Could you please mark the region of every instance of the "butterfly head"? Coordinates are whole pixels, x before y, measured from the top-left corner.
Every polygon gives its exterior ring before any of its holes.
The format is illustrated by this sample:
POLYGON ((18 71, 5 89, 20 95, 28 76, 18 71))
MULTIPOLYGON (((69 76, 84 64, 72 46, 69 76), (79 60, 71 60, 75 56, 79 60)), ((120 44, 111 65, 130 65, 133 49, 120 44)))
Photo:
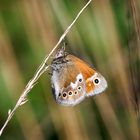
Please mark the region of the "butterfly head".
POLYGON ((55 56, 55 59, 58 59, 66 56, 67 54, 65 50, 65 47, 62 47, 62 48, 58 50, 55 56))

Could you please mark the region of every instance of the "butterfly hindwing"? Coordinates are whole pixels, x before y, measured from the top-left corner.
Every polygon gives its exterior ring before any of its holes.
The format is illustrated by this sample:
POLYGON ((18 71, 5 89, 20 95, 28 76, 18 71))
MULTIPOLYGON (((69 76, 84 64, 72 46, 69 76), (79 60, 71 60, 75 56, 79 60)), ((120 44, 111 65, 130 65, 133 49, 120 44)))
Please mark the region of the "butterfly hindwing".
POLYGON ((63 88, 59 94, 58 99, 57 97, 57 102, 64 105, 68 106, 72 106, 77 104, 81 102, 85 97, 85 83, 82 75, 80 74, 78 74, 76 78, 76 80, 73 84, 72 82, 65 88, 63 88))

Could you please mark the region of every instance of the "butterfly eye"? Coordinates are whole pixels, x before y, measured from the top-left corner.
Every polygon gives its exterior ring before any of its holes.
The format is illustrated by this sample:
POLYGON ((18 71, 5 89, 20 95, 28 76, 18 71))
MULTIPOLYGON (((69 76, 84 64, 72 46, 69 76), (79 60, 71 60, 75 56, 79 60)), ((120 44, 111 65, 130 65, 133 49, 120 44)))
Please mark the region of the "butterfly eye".
POLYGON ((61 93, 59 93, 59 98, 61 95, 61 93))
POLYGON ((73 94, 72 90, 71 92, 70 90, 68 94, 71 96, 73 94))
POLYGON ((94 79, 93 83, 94 81, 94 84, 98 85, 100 81, 99 80, 97 77, 96 79, 94 79))
POLYGON ((80 85, 77 89, 80 91, 81 91, 82 87, 80 85))

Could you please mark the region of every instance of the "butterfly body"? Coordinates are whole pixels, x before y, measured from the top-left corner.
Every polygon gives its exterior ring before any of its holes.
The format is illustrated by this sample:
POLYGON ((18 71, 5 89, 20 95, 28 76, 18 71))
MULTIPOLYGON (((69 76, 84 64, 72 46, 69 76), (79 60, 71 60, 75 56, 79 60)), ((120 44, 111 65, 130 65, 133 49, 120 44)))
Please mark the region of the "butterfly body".
POLYGON ((69 54, 65 54, 64 50, 61 49, 56 55, 52 62, 52 87, 54 96, 57 103, 67 106, 73 106, 79 103, 87 97, 89 96, 93 96, 100 93, 106 89, 107 85, 107 83, 104 77, 94 69, 93 70, 90 66, 80 59, 74 56, 69 54))

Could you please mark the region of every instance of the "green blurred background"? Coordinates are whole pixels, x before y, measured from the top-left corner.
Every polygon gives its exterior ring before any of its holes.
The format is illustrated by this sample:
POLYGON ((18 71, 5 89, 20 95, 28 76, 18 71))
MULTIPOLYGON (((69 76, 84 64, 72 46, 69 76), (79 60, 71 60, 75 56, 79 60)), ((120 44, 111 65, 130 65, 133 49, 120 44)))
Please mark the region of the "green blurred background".
MULTIPOLYGON (((96 68, 101 73, 105 76, 108 82, 108 89, 102 94, 94 98, 92 97, 87 99, 75 107, 64 107, 57 104, 53 98, 51 90, 50 75, 46 73, 42 75, 38 82, 28 96, 29 100, 26 104, 19 108, 14 116, 6 128, 0 140, 138 140, 138 105, 140 90, 140 65, 139 60, 140 56, 139 23, 140 0, 93 0, 92 2, 82 14, 66 37, 68 44, 66 50, 71 53, 76 55, 96 68)), ((8 110, 13 108, 27 83, 33 76, 36 70, 44 58, 52 49, 62 34, 75 17, 82 7, 86 4, 87 0, 5 0, 1 0, 0 3, 0 128, 4 123, 8 114, 8 110)))

